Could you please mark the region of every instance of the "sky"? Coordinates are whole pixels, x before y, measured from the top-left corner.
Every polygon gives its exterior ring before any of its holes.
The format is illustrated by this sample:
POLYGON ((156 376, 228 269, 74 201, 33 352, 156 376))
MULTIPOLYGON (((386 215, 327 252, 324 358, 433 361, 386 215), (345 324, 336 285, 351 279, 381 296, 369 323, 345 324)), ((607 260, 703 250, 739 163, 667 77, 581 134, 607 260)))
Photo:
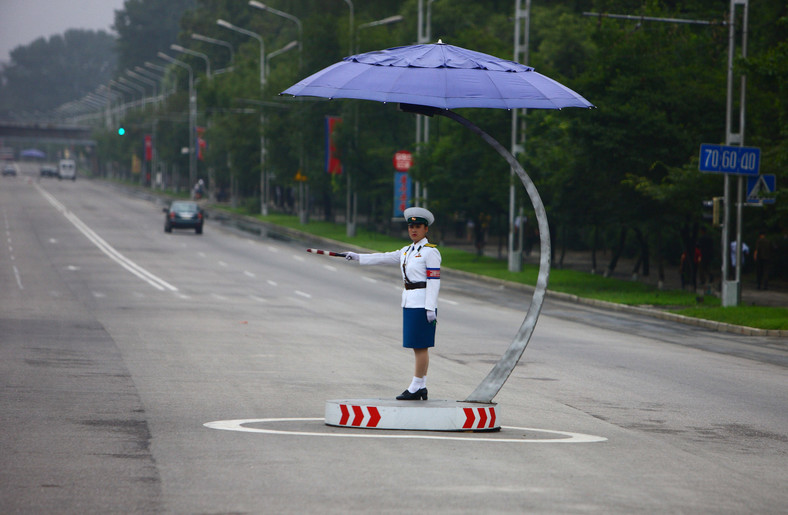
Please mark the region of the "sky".
POLYGON ((0 62, 9 62, 10 51, 20 45, 28 45, 40 37, 48 38, 53 35, 62 34, 67 30, 73 28, 78 29, 103 30, 112 33, 111 27, 114 22, 114 11, 123 8, 124 0, 0 0, 0 62))

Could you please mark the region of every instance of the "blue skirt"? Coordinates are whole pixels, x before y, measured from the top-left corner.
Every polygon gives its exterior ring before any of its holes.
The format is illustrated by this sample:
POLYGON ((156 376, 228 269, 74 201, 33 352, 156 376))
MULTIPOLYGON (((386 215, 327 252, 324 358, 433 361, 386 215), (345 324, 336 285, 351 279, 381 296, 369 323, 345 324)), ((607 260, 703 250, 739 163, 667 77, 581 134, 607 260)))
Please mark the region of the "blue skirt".
POLYGON ((425 348, 434 347, 436 324, 428 322, 426 316, 426 312, 424 308, 403 308, 403 347, 408 348, 425 348))

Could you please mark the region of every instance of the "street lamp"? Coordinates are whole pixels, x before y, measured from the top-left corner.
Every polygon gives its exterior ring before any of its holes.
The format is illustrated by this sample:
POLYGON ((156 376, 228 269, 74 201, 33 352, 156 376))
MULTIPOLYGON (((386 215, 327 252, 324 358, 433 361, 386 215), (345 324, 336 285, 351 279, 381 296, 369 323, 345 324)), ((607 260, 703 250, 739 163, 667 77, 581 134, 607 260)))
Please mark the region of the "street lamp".
MULTIPOLYGON (((260 114, 260 142, 261 192, 261 215, 268 215, 268 180, 265 168, 265 118, 264 111, 261 107, 260 114)), ((217 19, 216 23, 220 26, 226 28, 253 38, 258 41, 260 49, 260 89, 261 95, 265 84, 265 51, 264 42, 261 36, 253 32, 236 26, 222 19, 217 19)))
MULTIPOLYGON (((233 47, 229 42, 205 36, 201 34, 193 33, 191 35, 192 39, 206 43, 222 46, 228 49, 230 54, 229 64, 228 67, 232 66, 234 59, 234 51, 233 47)), ((219 71, 215 72, 219 74, 219 71)))
POLYGON ((196 134, 196 112, 197 108, 196 97, 196 93, 194 87, 194 78, 191 66, 162 52, 158 52, 157 57, 188 70, 189 76, 189 156, 189 188, 196 182, 197 170, 197 165, 196 154, 194 146, 194 141, 196 134))
POLYGON ((265 66, 265 52, 264 41, 260 35, 251 31, 236 26, 222 19, 217 19, 216 21, 217 25, 253 38, 258 41, 260 49, 260 83, 261 91, 265 83, 265 76, 264 72, 265 66))
POLYGON ((181 46, 182 45, 172 44, 171 43, 170 48, 175 51, 202 58, 206 64, 206 76, 210 81, 211 75, 210 63, 207 55, 203 53, 194 51, 181 46))
POLYGON ((157 87, 156 82, 147 77, 145 77, 140 74, 130 70, 126 70, 125 73, 131 77, 137 80, 152 86, 153 94, 154 97, 157 97, 157 87))
MULTIPOLYGON (((346 196, 346 235, 349 237, 355 237, 356 233, 357 211, 357 193, 352 191, 350 172, 349 168, 345 170, 347 187, 346 196)), ((396 23, 402 21, 403 17, 399 15, 395 15, 386 18, 362 24, 357 27, 351 27, 352 43, 355 47, 355 53, 359 53, 359 32, 363 29, 396 23)), ((354 103, 354 138, 358 138, 358 103, 354 103)), ((351 49, 351 54, 353 53, 353 49, 351 49)), ((350 7, 353 4, 349 3, 350 7)))
POLYGON ((254 0, 250 0, 248 4, 253 7, 269 12, 272 14, 280 16, 290 20, 297 24, 298 32, 299 60, 299 69, 301 68, 302 60, 303 31, 300 19, 290 14, 271 7, 254 0))
MULTIPOLYGON (((522 255, 524 230, 522 218, 516 223, 515 212, 516 208, 515 179, 516 171, 512 168, 510 172, 509 204, 508 257, 508 272, 518 272, 522 270, 522 255), (515 240, 519 242, 515 249, 515 240), (519 228, 519 239, 516 233, 519 228)), ((515 7, 515 15, 513 61, 527 64, 529 57, 529 40, 531 0, 525 0, 525 9, 520 8, 522 0, 517 0, 515 7)), ((525 152, 526 128, 525 109, 511 109, 511 154, 516 157, 520 154, 525 152)))

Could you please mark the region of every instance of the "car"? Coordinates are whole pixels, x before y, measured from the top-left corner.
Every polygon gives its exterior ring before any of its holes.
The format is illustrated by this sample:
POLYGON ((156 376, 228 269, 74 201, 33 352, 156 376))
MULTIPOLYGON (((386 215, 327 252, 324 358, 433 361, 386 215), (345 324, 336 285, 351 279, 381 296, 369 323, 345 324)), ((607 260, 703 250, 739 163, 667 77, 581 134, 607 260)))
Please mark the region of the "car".
POLYGON ((16 167, 12 164, 7 164, 3 167, 2 174, 4 176, 16 176, 17 172, 16 167))
POLYGON ((59 177, 57 167, 53 165, 42 165, 40 169, 40 177, 55 177, 53 178, 59 177))
POLYGON ((162 209, 166 213, 164 227, 164 231, 168 233, 172 232, 172 229, 194 229, 196 234, 202 234, 204 217, 203 211, 196 202, 190 201, 173 201, 169 208, 162 209))
POLYGON ((60 180, 65 179, 69 179, 75 182, 76 176, 76 165, 74 160, 70 159, 63 159, 59 161, 58 172, 58 177, 60 180))

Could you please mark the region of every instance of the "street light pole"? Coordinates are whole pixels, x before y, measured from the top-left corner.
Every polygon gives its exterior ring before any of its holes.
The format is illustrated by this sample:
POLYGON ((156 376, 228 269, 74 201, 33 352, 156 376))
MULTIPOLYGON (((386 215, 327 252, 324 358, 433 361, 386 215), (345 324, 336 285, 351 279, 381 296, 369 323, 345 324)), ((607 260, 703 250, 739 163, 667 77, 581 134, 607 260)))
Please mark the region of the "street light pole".
POLYGON ((292 21, 297 24, 298 35, 299 57, 299 70, 301 69, 303 48, 303 32, 302 23, 300 19, 293 15, 271 7, 259 2, 255 0, 249 0, 248 5, 264 11, 270 12, 272 14, 280 16, 292 21))
POLYGON ((209 58, 206 54, 192 50, 176 44, 171 44, 170 48, 175 51, 202 58, 205 62, 206 66, 206 76, 209 81, 211 78, 211 71, 209 58))
POLYGON ((189 76, 189 137, 188 141, 189 145, 189 187, 191 188, 196 181, 197 173, 197 162, 195 149, 196 117, 197 106, 193 72, 191 66, 162 52, 158 52, 157 56, 164 60, 188 70, 189 76))
MULTIPOLYGON (((230 54, 229 65, 227 66, 232 66, 234 59, 234 50, 232 46, 229 42, 212 38, 196 33, 191 34, 192 39, 203 42, 216 45, 222 46, 228 48, 230 54)), ((219 74, 219 71, 215 72, 219 74)))
MULTIPOLYGON (((510 177, 509 202, 508 261, 508 272, 518 272, 522 270, 523 230, 522 217, 519 224, 515 223, 516 218, 515 170, 511 168, 510 177), (515 250, 515 240, 518 240, 518 245, 515 250), (519 239, 516 232, 519 227, 519 239)), ((523 0, 515 0, 514 53, 513 61, 526 64, 529 57, 529 37, 531 0, 526 0, 525 10, 521 8, 523 0)), ((525 116, 526 110, 511 109, 511 153, 516 158, 520 153, 524 153, 526 136, 525 132, 526 124, 525 116)))
MULTIPOLYGON (((261 215, 268 215, 268 180, 265 165, 265 117, 263 108, 261 106, 260 115, 260 164, 261 170, 260 174, 261 204, 261 215)), ((217 19, 216 23, 220 26, 256 39, 258 41, 260 49, 260 91, 262 96, 265 83, 265 52, 264 41, 260 35, 232 24, 222 19, 217 19)))

